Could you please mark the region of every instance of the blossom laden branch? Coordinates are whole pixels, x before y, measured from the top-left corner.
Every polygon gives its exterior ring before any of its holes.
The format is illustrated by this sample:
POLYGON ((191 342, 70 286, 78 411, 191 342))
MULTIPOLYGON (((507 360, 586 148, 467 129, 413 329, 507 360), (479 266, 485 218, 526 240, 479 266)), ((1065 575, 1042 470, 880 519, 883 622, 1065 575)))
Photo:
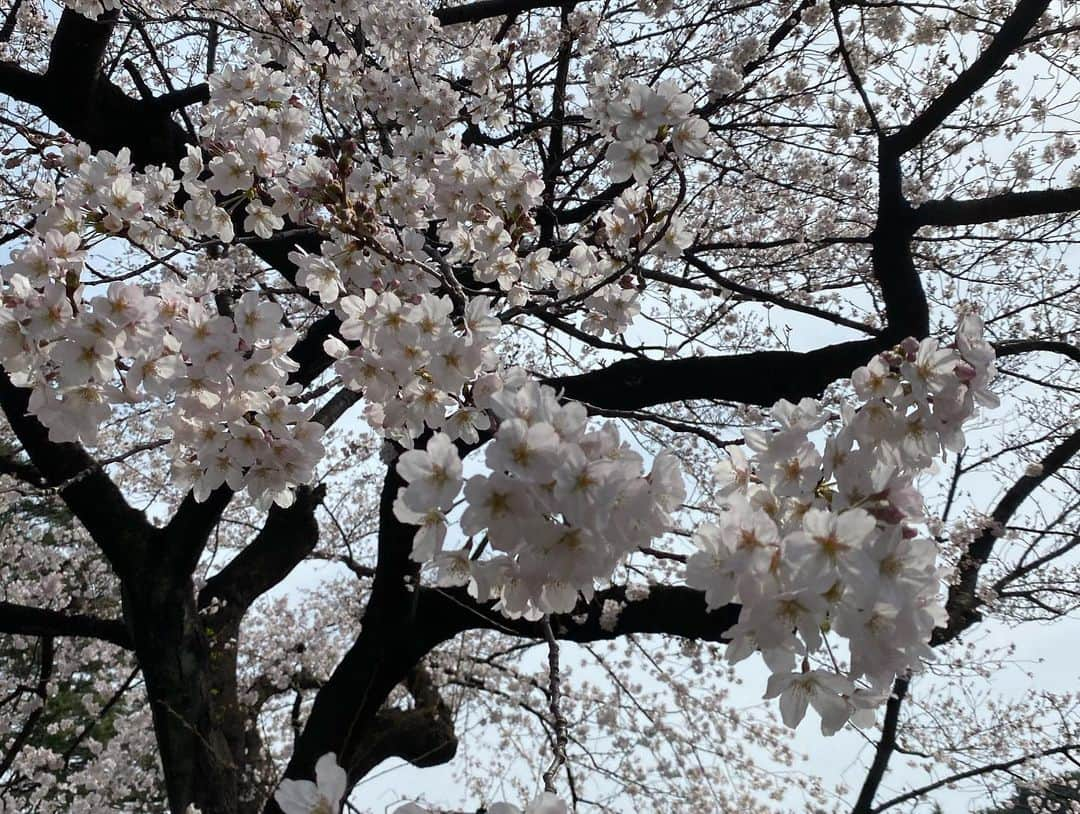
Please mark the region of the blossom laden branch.
POLYGON ((560 7, 566 5, 566 0, 477 0, 477 2, 439 8, 432 12, 440 24, 445 27, 479 22, 488 18, 504 16, 514 17, 528 11, 544 8, 560 7))
POLYGON ((1029 32, 1049 7, 1051 0, 1020 0, 1002 23, 1000 28, 974 62, 954 80, 922 111, 906 125, 883 139, 881 147, 892 155, 899 156, 913 149, 920 144, 966 101, 989 81, 1022 44, 1029 32))
POLYGON ((948 615, 946 624, 934 631, 933 644, 937 645, 954 639, 981 618, 978 609, 982 603, 978 594, 977 585, 981 569, 989 561, 998 539, 995 530, 1007 525, 1016 511, 1049 479, 1058 475, 1080 451, 1080 429, 1062 440, 1043 457, 1036 469, 1020 478, 1009 488, 998 502, 990 516, 991 525, 969 545, 959 564, 957 580, 950 588, 946 608, 948 615))

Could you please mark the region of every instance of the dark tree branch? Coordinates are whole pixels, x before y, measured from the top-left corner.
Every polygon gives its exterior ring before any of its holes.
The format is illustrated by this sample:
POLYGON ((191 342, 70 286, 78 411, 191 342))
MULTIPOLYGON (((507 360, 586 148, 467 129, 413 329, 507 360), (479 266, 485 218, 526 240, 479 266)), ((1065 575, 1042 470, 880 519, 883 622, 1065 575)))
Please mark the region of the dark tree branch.
POLYGON ((573 38, 569 24, 569 16, 573 6, 571 2, 562 5, 560 19, 560 32, 561 40, 556 61, 556 71, 552 93, 552 104, 551 117, 553 124, 549 132, 547 150, 542 169, 542 178, 544 185, 542 204, 537 216, 541 245, 550 245, 554 242, 556 222, 555 209, 556 190, 564 158, 563 120, 565 116, 565 102, 570 63, 573 50, 573 38))
MULTIPOLYGON (((582 600, 573 613, 552 615, 550 622, 557 639, 584 643, 609 640, 632 634, 663 634, 702 641, 727 642, 727 632, 738 620, 740 606, 733 604, 711 611, 707 610, 703 593, 685 586, 650 586, 647 596, 628 599, 625 587, 615 586, 598 592, 589 603, 582 600), (602 609, 606 601, 616 602, 623 606, 614 622, 606 626, 602 621, 602 609)), ((544 640, 543 622, 523 619, 509 619, 496 609, 494 602, 479 603, 464 588, 446 589, 426 587, 420 590, 419 615, 425 629, 430 631, 441 641, 468 630, 490 630, 512 636, 544 640)))
POLYGON ((243 549, 220 571, 209 579, 199 595, 198 606, 205 609, 216 599, 226 602, 235 612, 245 610, 258 597, 284 579, 314 548, 318 539, 318 526, 314 517, 315 508, 322 501, 325 491, 324 487, 313 488, 302 486, 297 489, 295 501, 289 508, 272 507, 262 529, 250 544, 243 549))
POLYGON ((802 0, 772 33, 767 41, 766 46, 762 54, 744 65, 741 70, 742 75, 746 77, 766 63, 772 54, 789 35, 796 30, 801 22, 803 13, 808 9, 816 5, 817 0, 802 0))
POLYGON ((714 399, 769 406, 781 398, 796 400, 805 396, 818 395, 832 382, 849 376, 854 369, 864 364, 876 353, 890 346, 891 342, 882 339, 846 342, 807 352, 761 351, 729 356, 666 360, 626 359, 584 374, 551 378, 545 381, 568 397, 604 409, 636 409, 660 404, 699 399, 714 399))
POLYGON ((813 306, 797 302, 771 292, 742 285, 725 277, 695 255, 685 254, 682 259, 691 266, 699 270, 719 286, 735 293, 751 301, 772 303, 784 309, 806 314, 863 333, 874 335, 881 335, 882 331, 867 325, 824 310, 813 306))
POLYGON ((416 767, 424 768, 446 764, 455 757, 458 743, 451 718, 442 716, 427 708, 385 709, 378 712, 370 725, 366 727, 352 752, 350 763, 345 767, 350 777, 363 777, 387 758, 400 757, 416 767))
POLYGON ((79 444, 51 442, 45 427, 27 412, 30 391, 13 385, 6 373, 0 372, 0 403, 11 427, 33 464, 49 486, 59 487, 59 493, 71 511, 85 526, 119 575, 129 574, 134 562, 140 559, 154 530, 143 514, 129 505, 120 490, 89 454, 79 444))
POLYGON ((930 792, 956 782, 989 773, 1008 770, 1015 766, 1034 760, 1057 755, 1067 755, 1072 752, 1080 751, 1080 744, 1071 743, 1020 756, 1011 760, 994 762, 965 771, 953 774, 939 780, 890 799, 883 803, 869 810, 869 814, 876 814, 889 808, 918 798, 930 792))
POLYGON ((364 776, 388 757, 399 757, 420 768, 445 764, 454 758, 458 743, 451 709, 443 700, 429 672, 421 663, 409 672, 404 683, 414 701, 413 709, 384 709, 378 712, 371 727, 364 731, 364 743, 357 749, 353 764, 348 767, 349 773, 359 777, 364 776))
POLYGON ((163 541, 161 556, 157 564, 157 570, 164 573, 174 580, 187 581, 194 571, 212 532, 233 496, 233 491, 223 484, 216 489, 202 502, 198 502, 191 491, 187 494, 164 529, 158 531, 163 541))
POLYGON ((958 200, 950 199, 926 201, 914 210, 914 218, 917 226, 958 226, 982 224, 1008 219, 1074 212, 1080 209, 1080 187, 1004 193, 980 199, 958 200))
MULTIPOLYGON (((419 567, 410 557, 415 528, 397 520, 393 512, 393 503, 404 482, 397 474, 395 465, 389 465, 380 498, 377 567, 360 634, 315 698, 311 712, 297 741, 285 773, 290 778, 312 777, 317 759, 328 751, 337 752, 340 764, 350 769, 350 783, 355 783, 362 775, 352 770, 366 765, 367 736, 391 691, 406 679, 409 673, 430 650, 445 639, 419 628, 416 623, 419 567)), ((270 799, 263 810, 267 814, 280 814, 280 808, 270 799)))
POLYGON ((84 614, 66 614, 62 612, 26 606, 8 602, 0 602, 0 633, 23 635, 57 637, 61 636, 94 638, 109 642, 126 649, 132 648, 130 635, 124 623, 118 620, 106 619, 84 614))
POLYGON ((443 27, 478 22, 486 19, 510 15, 515 16, 528 11, 544 8, 562 6, 565 0, 478 0, 478 2, 437 9, 433 13, 443 27))
MULTIPOLYGON (((992 589, 994 593, 1000 596, 1005 588, 1012 583, 1041 568, 1053 561, 1080 547, 1080 534, 1076 534, 1063 544, 1028 562, 1022 561, 1007 574, 997 580, 993 585, 992 589)), ((1044 607, 1044 611, 1049 609, 1044 607)))
POLYGON ((955 110, 976 92, 998 71, 1048 6, 1050 0, 1022 0, 982 54, 916 118, 896 132, 879 140, 878 163, 879 196, 876 226, 872 236, 874 274, 881 288, 890 336, 893 340, 909 335, 921 338, 928 334, 930 325, 928 304, 910 250, 910 240, 919 226, 915 213, 903 196, 901 157, 924 140, 955 110))
POLYGON ((847 45, 840 19, 840 4, 835 0, 829 0, 830 11, 837 39, 838 47, 845 69, 852 84, 860 98, 864 109, 870 121, 874 133, 881 135, 881 128, 872 104, 866 91, 861 77, 853 61, 847 45))
POLYGON ((892 695, 887 702, 881 737, 876 746, 873 760, 865 778, 856 802, 852 810, 852 814, 870 814, 873 800, 884 777, 889 761, 897 746, 897 734, 900 710, 909 686, 909 678, 899 678, 894 682, 892 695))
POLYGON ((33 464, 17 460, 14 454, 0 454, 0 474, 12 477, 36 488, 43 488, 48 486, 45 479, 33 464))
POLYGON ((48 68, 44 76, 45 88, 39 98, 30 100, 50 118, 77 138, 87 142, 95 149, 105 149, 115 152, 127 146, 136 165, 159 164, 175 166, 184 155, 188 137, 182 127, 172 120, 169 110, 158 107, 155 100, 132 99, 102 73, 103 59, 108 42, 117 21, 117 12, 109 12, 97 20, 91 20, 67 8, 61 16, 52 41, 48 68))
POLYGON ((40 105, 45 98, 48 86, 45 77, 8 62, 0 62, 0 92, 17 100, 31 104, 40 105))
POLYGON ((920 339, 928 335, 930 326, 929 309, 924 290, 911 253, 910 240, 916 230, 911 214, 911 207, 903 196, 901 162, 898 154, 888 148, 886 140, 880 140, 878 162, 878 208, 875 228, 871 236, 872 244, 871 256, 875 278, 880 286, 888 328, 888 336, 897 341, 909 335, 920 339))
POLYGON ((23 0, 15 0, 12 5, 5 18, 2 26, 0 26, 0 43, 7 43, 14 32, 17 23, 18 13, 22 5, 23 0))
POLYGON ((361 393, 341 387, 334 394, 325 404, 316 411, 312 418, 313 421, 327 427, 333 424, 349 409, 361 399, 361 393))
POLYGON ((560 208, 556 214, 556 222, 561 225, 580 223, 585 221, 597 214, 624 192, 634 186, 633 178, 613 183, 584 203, 572 208, 560 208))
POLYGON ((155 97, 154 102, 159 109, 171 112, 193 104, 206 104, 209 100, 209 85, 205 83, 199 83, 188 87, 174 90, 155 97))
POLYGON ((889 152, 898 157, 920 144, 956 110, 986 84, 1023 42, 1028 33, 1049 6, 1051 0, 1021 0, 1010 15, 1006 17, 1000 29, 977 59, 951 83, 919 114, 908 124, 884 139, 889 152))
POLYGON ((303 336, 292 348, 288 355, 301 367, 289 376, 289 383, 307 386, 332 365, 334 360, 326 354, 323 348, 324 341, 338 330, 341 324, 335 313, 331 312, 312 323, 303 336))
MULTIPOLYGON (((978 609, 982 603, 977 594, 977 583, 981 568, 988 562, 998 538, 991 527, 979 535, 969 547, 959 564, 959 579, 950 587, 946 606, 948 620, 946 627, 935 629, 931 644, 935 646, 952 640, 981 618, 978 609)), ((1044 482, 1058 473, 1080 449, 1080 429, 1054 447, 1041 461, 1041 468, 1038 473, 1022 477, 1006 491, 991 514, 991 520, 1003 528, 1019 508, 1044 482)))
POLYGON ((125 59, 122 64, 124 68, 128 73, 144 101, 152 102, 154 99, 154 95, 137 67, 131 59, 125 59))
POLYGON ((1037 352, 1052 353, 1068 357, 1074 361, 1080 362, 1080 347, 1063 341, 1047 340, 1017 340, 994 343, 997 356, 1002 357, 1037 352))
POLYGON ((70 83, 71 87, 94 89, 102 79, 102 73, 105 51, 120 13, 115 9, 106 12, 95 20, 66 8, 58 21, 51 45, 49 60, 45 76, 52 83, 70 83))

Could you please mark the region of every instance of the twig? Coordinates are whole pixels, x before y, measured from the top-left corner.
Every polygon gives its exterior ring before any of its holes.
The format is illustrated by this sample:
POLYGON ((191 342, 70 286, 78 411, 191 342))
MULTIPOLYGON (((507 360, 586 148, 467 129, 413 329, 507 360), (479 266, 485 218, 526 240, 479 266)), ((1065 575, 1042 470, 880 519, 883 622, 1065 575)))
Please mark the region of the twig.
POLYGON ((139 453, 159 448, 168 444, 171 439, 156 439, 135 446, 120 454, 99 460, 52 488, 48 491, 57 494, 81 481, 94 472, 101 470, 108 465, 121 462, 139 453))
POLYGON ((552 727, 554 732, 553 761, 543 775, 544 784, 546 792, 555 793, 554 779, 560 768, 567 762, 566 749, 567 741, 566 722, 561 710, 560 699, 560 661, 559 646, 551 627, 549 615, 545 615, 541 623, 545 639, 548 645, 549 685, 548 696, 552 727))

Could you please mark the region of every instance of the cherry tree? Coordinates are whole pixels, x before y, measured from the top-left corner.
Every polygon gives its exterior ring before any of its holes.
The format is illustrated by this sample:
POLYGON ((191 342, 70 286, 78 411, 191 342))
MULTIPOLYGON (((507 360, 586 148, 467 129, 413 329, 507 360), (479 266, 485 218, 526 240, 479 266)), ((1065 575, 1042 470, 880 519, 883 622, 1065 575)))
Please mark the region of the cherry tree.
POLYGON ((359 785, 387 760, 457 768, 460 784, 437 799, 403 787, 392 805, 404 814, 481 806, 494 814, 642 810, 905 810, 958 783, 979 783, 989 796, 1054 783, 1079 751, 1077 697, 1042 686, 1020 702, 996 688, 1026 630, 1067 624, 1078 603, 1077 253, 1080 9, 1066 0, 639 2, 484 0, 470 3, 14 0, 0 24, 0 123, 4 136, 0 406, 4 413, 0 623, 0 811, 321 814, 386 808, 359 785), (865 739, 860 781, 833 787, 796 763, 791 730, 808 725, 865 739), (729 692, 748 675, 764 703, 747 712, 729 692))

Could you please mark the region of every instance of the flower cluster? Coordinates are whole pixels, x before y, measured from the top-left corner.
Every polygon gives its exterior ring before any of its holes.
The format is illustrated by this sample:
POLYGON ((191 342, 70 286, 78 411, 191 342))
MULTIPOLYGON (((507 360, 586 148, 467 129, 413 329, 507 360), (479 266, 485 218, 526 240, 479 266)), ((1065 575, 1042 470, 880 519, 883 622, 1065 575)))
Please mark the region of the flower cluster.
MULTIPOLYGON (((29 410, 48 428, 51 440, 95 443, 99 428, 110 418, 116 405, 171 398, 177 407, 170 420, 177 448, 177 473, 192 483, 200 497, 222 483, 287 504, 294 484, 305 482, 321 453, 321 427, 310 420, 310 411, 293 403, 288 374, 297 368, 287 354, 296 340, 295 332, 281 328, 282 309, 248 290, 224 313, 219 310, 215 279, 190 275, 185 282, 169 276, 153 287, 115 281, 94 295, 77 282, 85 259, 78 232, 92 216, 113 217, 108 210, 129 205, 136 196, 128 176, 118 175, 111 188, 126 190, 126 205, 114 198, 86 217, 59 203, 49 208, 38 221, 42 236, 30 242, 3 271, 6 301, 0 312, 0 360, 15 383, 32 388, 29 410)), ((122 155, 111 166, 124 167, 122 155)))
MULTIPOLYGON (((283 323, 284 310, 245 281, 221 278, 215 273, 167 273, 152 281, 112 279, 88 268, 88 255, 105 237, 123 236, 149 253, 183 247, 206 236, 232 241, 235 223, 226 208, 246 199, 245 227, 260 235, 282 226, 283 220, 260 202, 260 192, 286 164, 279 146, 299 125, 283 113, 266 115, 263 126, 229 133, 208 123, 217 153, 204 168, 202 151, 191 147, 177 180, 169 168, 134 169, 128 151, 91 153, 87 145, 68 145, 52 161, 67 176, 61 185, 41 181, 35 189, 40 213, 28 242, 0 272, 4 285, 4 308, 0 310, 0 362, 16 384, 32 388, 30 410, 49 430, 51 440, 95 443, 99 429, 120 405, 169 400, 175 405, 167 423, 174 432, 175 474, 202 499, 223 482, 235 489, 247 488, 254 497, 289 504, 294 485, 308 481, 321 454, 322 427, 311 421, 312 408, 298 406, 299 389, 287 381, 298 366, 287 356, 298 335, 283 323), (182 185, 187 198, 181 210, 173 202, 182 185)), ((241 75, 229 71, 214 80, 216 95, 239 85, 264 102, 268 112, 284 93, 280 73, 253 69, 241 75)))
POLYGON ((701 156, 707 149, 708 124, 702 119, 692 114, 693 99, 670 81, 663 81, 655 90, 641 83, 631 83, 625 95, 625 100, 594 103, 597 118, 602 126, 613 126, 615 139, 608 149, 606 157, 610 164, 609 175, 614 182, 633 180, 642 185, 650 178, 664 151, 669 149, 679 156, 701 156))
MULTIPOLYGON (((513 149, 463 149, 460 137, 440 134, 459 109, 453 98, 445 105, 427 104, 424 90, 318 43, 305 55, 326 73, 325 104, 344 115, 396 121, 385 155, 376 162, 355 140, 332 144, 310 132, 295 55, 281 63, 227 67, 209 78, 210 101, 201 112, 200 145, 190 145, 176 177, 170 168, 134 169, 128 151, 92 153, 86 145, 70 145, 52 160, 63 182, 40 182, 35 189, 40 214, 28 243, 2 271, 5 307, 0 312, 0 362, 18 384, 34 388, 31 409, 56 439, 94 443, 97 429, 124 404, 171 400, 179 474, 201 499, 222 483, 285 504, 319 458, 319 434, 288 378, 297 368, 287 354, 297 339, 277 302, 259 293, 261 269, 242 281, 210 273, 118 281, 88 272, 87 258, 106 237, 121 237, 150 254, 233 243, 241 229, 248 239, 266 240, 295 225, 313 225, 327 236, 316 254, 296 248, 294 283, 315 306, 335 310, 343 328, 326 346, 347 385, 365 394, 370 425, 407 445, 429 427, 473 442, 488 420, 469 404, 468 389, 478 376, 494 369, 499 304, 582 303, 582 329, 595 334, 624 332, 639 310, 639 293, 610 254, 579 242, 558 262, 536 245, 533 212, 540 203, 544 184, 513 149)), ((654 92, 641 85, 610 112, 619 139, 669 139, 678 153, 698 129, 687 98, 667 83, 654 92)), ((640 201, 627 193, 604 218, 606 231, 658 242, 657 252, 678 255, 689 236, 677 217, 669 217, 661 231, 645 235, 640 201)), ((424 45, 435 30, 430 16, 400 13, 369 24, 388 28, 385 58, 420 66, 433 58, 424 45)), ((228 264, 243 251, 228 248, 228 264)))
POLYGON ((488 429, 489 420, 483 412, 467 406, 463 390, 492 357, 491 345, 502 325, 490 315, 487 297, 472 298, 465 310, 462 328, 458 329, 451 318, 453 305, 449 298, 425 294, 408 303, 392 292, 377 293, 369 288, 364 297, 351 295, 341 298, 337 310, 346 316, 339 332, 353 347, 334 337, 326 341, 324 350, 336 359, 335 368, 347 387, 364 392, 367 403, 365 414, 372 427, 407 444, 420 435, 425 427, 443 430, 453 438, 475 443, 480 430, 488 429))
POLYGON ((178 474, 193 485, 199 499, 223 483, 285 504, 319 457, 319 429, 299 407, 287 377, 297 368, 287 355, 297 336, 282 324, 283 309, 248 287, 207 274, 148 282, 113 282, 99 295, 87 277, 86 256, 105 236, 121 236, 151 252, 181 248, 208 237, 228 244, 238 225, 258 238, 270 237, 289 221, 330 226, 318 255, 295 250, 296 282, 342 318, 341 339, 326 344, 344 381, 367 396, 367 417, 377 430, 408 443, 428 426, 472 442, 487 424, 483 413, 466 406, 466 387, 495 362, 492 346, 500 324, 490 308, 498 298, 519 306, 534 298, 586 301, 585 329, 621 333, 638 312, 637 291, 612 281, 614 263, 580 243, 558 267, 544 250, 529 250, 528 236, 535 228, 528 213, 539 202, 542 185, 511 150, 498 149, 475 154, 421 126, 394 134, 396 158, 377 166, 348 151, 327 159, 298 149, 307 119, 283 71, 253 65, 227 69, 211 78, 211 98, 201 130, 205 148, 190 147, 176 179, 168 168, 134 169, 127 151, 91 154, 86 145, 69 145, 56 162, 69 175, 59 188, 44 182, 36 188, 41 213, 28 244, 4 267, 5 307, 0 313, 0 361, 18 384, 34 388, 31 409, 56 439, 91 443, 119 404, 172 399, 178 474), (420 229, 432 221, 441 222, 439 238, 448 249, 442 256, 420 229), (481 291, 463 291, 453 263, 469 268, 481 291), (183 207, 173 204, 182 186, 183 207))
POLYGON ((834 733, 858 710, 872 708, 887 696, 893 678, 920 667, 932 630, 945 619, 938 597, 941 579, 934 540, 919 536, 914 525, 922 519, 922 501, 914 481, 941 453, 963 447, 962 424, 974 414, 976 403, 991 406, 997 402, 987 388, 994 371, 994 349, 983 340, 981 320, 971 315, 962 318, 954 346, 944 347, 936 339, 908 340, 855 371, 851 380, 861 405, 843 408, 839 429, 820 449, 811 436, 835 418, 810 398, 795 405, 782 400, 771 410, 777 430, 745 430, 749 461, 735 446, 717 472, 721 484, 718 522, 701 524, 694 536, 699 550, 687 562, 686 583, 703 591, 710 609, 736 600, 743 604, 727 655, 735 662, 759 650, 773 673, 765 697, 779 697, 784 722, 795 727, 810 704, 821 714, 823 732, 834 733), (842 665, 829 641, 833 633, 847 641, 849 660, 842 665), (810 669, 810 660, 826 653, 833 669, 810 669))
POLYGON ((423 450, 412 450, 401 455, 397 471, 409 485, 401 490, 394 507, 397 518, 420 527, 415 536, 413 558, 419 561, 435 560, 443 584, 471 583, 480 600, 499 599, 501 610, 509 616, 570 612, 581 594, 590 597, 595 584, 609 579, 617 564, 629 554, 665 532, 684 495, 680 470, 672 454, 660 453, 646 477, 642 457, 621 441, 613 423, 589 430, 585 408, 578 402, 561 403, 552 389, 527 379, 521 370, 511 370, 503 377, 492 374, 474 394, 477 403, 490 408, 498 420, 498 430, 485 452, 489 473, 472 476, 464 485, 465 506, 460 523, 462 530, 495 556, 479 559, 471 545, 456 551, 441 551, 446 533, 446 514, 452 509, 463 482, 461 462, 449 437, 437 433, 423 450))

